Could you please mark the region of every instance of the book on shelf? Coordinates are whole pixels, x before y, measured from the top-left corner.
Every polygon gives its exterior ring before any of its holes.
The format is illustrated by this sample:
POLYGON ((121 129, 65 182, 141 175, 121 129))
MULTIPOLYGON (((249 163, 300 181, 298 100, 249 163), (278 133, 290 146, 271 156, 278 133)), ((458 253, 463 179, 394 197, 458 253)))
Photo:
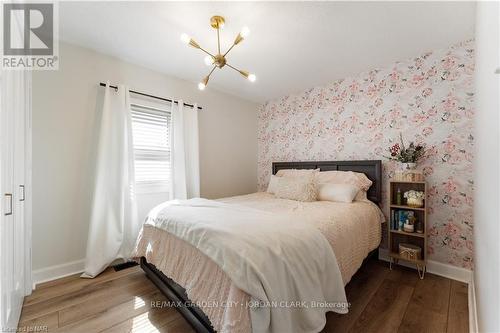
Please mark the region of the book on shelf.
POLYGON ((392 218, 391 229, 394 230, 398 230, 402 231, 403 229, 403 225, 407 222, 405 221, 410 220, 410 218, 415 216, 413 211, 403 210, 398 210, 396 209, 392 211, 392 218))

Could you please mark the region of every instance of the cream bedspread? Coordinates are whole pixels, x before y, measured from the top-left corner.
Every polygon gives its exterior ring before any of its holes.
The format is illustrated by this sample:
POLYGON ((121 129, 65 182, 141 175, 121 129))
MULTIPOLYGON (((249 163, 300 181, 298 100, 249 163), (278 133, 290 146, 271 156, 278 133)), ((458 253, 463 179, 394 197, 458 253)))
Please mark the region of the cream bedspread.
MULTIPOLYGON (((162 230, 150 225, 145 225, 138 240, 135 253, 137 257, 144 256, 148 261, 185 288, 190 299, 194 302, 205 312, 217 331, 222 332, 250 332, 251 328, 248 304, 250 297, 235 285, 216 263, 188 243, 162 230)), ((325 237, 334 250, 341 273, 344 286, 357 270, 368 253, 380 244, 380 224, 382 216, 377 206, 370 202, 355 202, 351 204, 327 202, 314 202, 306 203, 276 198, 272 195, 265 193, 255 193, 250 195, 234 197, 218 200, 227 203, 232 203, 271 212, 293 213, 294 217, 315 225, 325 237)))

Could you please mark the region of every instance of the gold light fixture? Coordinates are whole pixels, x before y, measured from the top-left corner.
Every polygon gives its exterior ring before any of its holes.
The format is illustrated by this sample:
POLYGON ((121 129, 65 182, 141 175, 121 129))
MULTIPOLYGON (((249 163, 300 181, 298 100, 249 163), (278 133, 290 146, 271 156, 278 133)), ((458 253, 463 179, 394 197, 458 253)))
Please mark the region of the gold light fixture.
POLYGON ((224 26, 225 20, 222 16, 213 16, 210 20, 210 24, 212 28, 216 29, 217 33, 217 54, 215 55, 203 48, 193 39, 186 34, 181 34, 181 41, 186 44, 192 47, 201 50, 208 55, 203 59, 207 66, 213 66, 213 67, 206 77, 198 84, 198 87, 201 91, 205 89, 212 74, 216 68, 222 69, 225 65, 238 72, 247 79, 252 82, 256 81, 256 75, 244 70, 240 70, 231 65, 227 61, 226 56, 233 48, 235 46, 242 42, 250 33, 249 27, 243 27, 240 33, 236 37, 232 45, 225 53, 221 54, 220 43, 220 29, 224 26))

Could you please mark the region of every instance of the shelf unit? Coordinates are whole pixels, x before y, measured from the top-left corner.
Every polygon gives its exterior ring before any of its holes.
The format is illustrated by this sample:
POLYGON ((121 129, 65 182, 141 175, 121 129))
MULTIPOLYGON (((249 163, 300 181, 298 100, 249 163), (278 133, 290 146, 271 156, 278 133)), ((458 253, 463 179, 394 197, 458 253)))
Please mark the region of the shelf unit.
POLYGON ((391 203, 390 207, 395 209, 406 210, 424 211, 425 211, 425 207, 423 208, 414 207, 403 205, 392 205, 391 203))
POLYGON ((397 264, 401 260, 415 264, 417 270, 420 278, 423 279, 425 275, 427 258, 427 206, 424 200, 424 206, 420 208, 407 206, 403 196, 405 191, 414 190, 424 192, 425 199, 427 194, 426 182, 390 181, 389 186, 389 194, 390 220, 388 226, 388 236, 390 264, 392 270, 392 264, 397 264), (419 221, 423 223, 423 233, 412 232, 408 232, 396 229, 394 221, 395 217, 394 211, 412 211, 418 222, 419 221), (421 248, 421 252, 422 258, 413 260, 402 257, 399 253, 399 243, 407 243, 415 245, 421 248), (402 201, 398 205, 397 198, 397 190, 399 189, 401 193, 402 201))

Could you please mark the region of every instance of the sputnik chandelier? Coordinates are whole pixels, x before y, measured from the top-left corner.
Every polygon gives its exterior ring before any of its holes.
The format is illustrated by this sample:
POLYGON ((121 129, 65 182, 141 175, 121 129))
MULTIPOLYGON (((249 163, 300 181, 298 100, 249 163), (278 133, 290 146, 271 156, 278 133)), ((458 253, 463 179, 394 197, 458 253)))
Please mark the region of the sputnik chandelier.
POLYGON ((236 37, 232 45, 225 53, 221 54, 220 43, 220 29, 224 27, 225 19, 221 16, 213 16, 210 20, 210 24, 217 32, 217 54, 214 55, 203 48, 193 39, 186 34, 182 34, 181 37, 182 42, 202 51, 208 55, 204 59, 206 66, 213 66, 213 67, 208 74, 198 85, 199 90, 204 90, 208 83, 210 77, 216 68, 222 69, 225 65, 233 69, 253 83, 256 79, 255 74, 250 73, 247 71, 238 69, 228 63, 226 57, 229 52, 249 35, 250 31, 247 27, 243 27, 240 33, 236 37))

